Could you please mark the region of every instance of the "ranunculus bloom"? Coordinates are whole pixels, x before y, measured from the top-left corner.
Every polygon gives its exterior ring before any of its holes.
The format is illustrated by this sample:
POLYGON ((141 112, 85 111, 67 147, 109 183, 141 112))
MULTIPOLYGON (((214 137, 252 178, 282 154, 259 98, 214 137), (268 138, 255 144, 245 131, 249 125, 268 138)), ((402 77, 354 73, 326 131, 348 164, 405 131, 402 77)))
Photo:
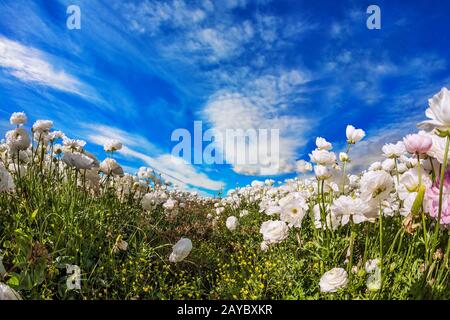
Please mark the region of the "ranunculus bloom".
POLYGON ((104 146, 104 150, 107 152, 112 152, 117 151, 122 149, 122 143, 116 140, 111 140, 107 142, 106 142, 104 146))
POLYGON ((316 145, 318 149, 323 150, 331 150, 332 148, 332 144, 325 139, 321 137, 317 137, 316 140, 316 145))
POLYGON ((326 166, 320 165, 316 165, 318 166, 314 166, 314 171, 317 178, 317 179, 321 180, 325 180, 331 177, 331 173, 327 168, 326 166))
POLYGON ((27 121, 27 117, 25 113, 23 112, 15 112, 11 115, 10 119, 10 123, 17 126, 25 124, 27 121))
POLYGON ((312 171, 313 168, 312 167, 311 163, 308 162, 304 160, 299 160, 296 162, 297 172, 300 173, 306 173, 308 171, 312 171))
POLYGON ((321 293, 322 292, 336 292, 338 289, 346 287, 346 286, 348 282, 348 275, 346 271, 344 269, 340 268, 334 268, 329 271, 325 272, 321 278, 319 284, 321 293))
MULTIPOLYGON (((427 188, 424 201, 425 209, 429 214, 432 218, 437 219, 439 211, 439 190, 440 182, 436 181, 431 188, 427 188)), ((447 170, 444 181, 443 193, 443 197, 441 217, 440 223, 445 226, 450 226, 450 170, 447 170)))
POLYGON ((355 129, 355 127, 351 125, 349 125, 346 127, 346 131, 347 141, 349 144, 354 144, 358 142, 365 137, 365 132, 361 129, 355 129))
POLYGON ((300 228, 303 219, 307 212, 308 206, 303 198, 293 198, 282 205, 281 208, 280 219, 288 224, 289 227, 295 227, 300 228))
POLYGON ((263 236, 264 241, 268 243, 278 243, 282 241, 287 238, 289 229, 285 222, 283 221, 267 221, 262 223, 260 230, 260 232, 263 236))
POLYGON ((388 158, 398 158, 405 153, 405 146, 402 141, 399 141, 395 144, 390 143, 386 144, 382 147, 383 155, 388 158))
POLYGON ((125 173, 124 172, 122 168, 117 162, 115 159, 110 158, 106 158, 100 165, 100 171, 108 175, 116 175, 121 176, 125 173))
POLYGON ((380 170, 382 171, 369 171, 365 173, 361 179, 360 183, 361 187, 361 198, 366 201, 370 201, 376 199, 377 201, 386 199, 389 195, 393 188, 393 181, 391 176, 387 172, 380 170))
POLYGON ((190 239, 186 238, 181 238, 173 247, 173 251, 169 257, 169 261, 174 263, 175 262, 179 262, 185 259, 189 254, 192 249, 192 243, 190 239))
POLYGON ((431 138, 427 136, 418 134, 411 134, 406 136, 403 140, 406 149, 409 153, 414 154, 426 154, 431 148, 433 143, 431 138))
POLYGON ((322 165, 330 165, 335 163, 336 161, 336 155, 332 152, 325 150, 315 149, 317 150, 313 150, 311 154, 309 155, 312 162, 322 165))
POLYGON ((435 94, 432 98, 428 100, 429 107, 426 111, 426 115, 430 120, 422 121, 418 126, 425 130, 430 131, 436 128, 443 131, 450 130, 450 91, 444 87, 439 93, 435 94))
POLYGON ((238 227, 239 223, 237 218, 235 216, 231 216, 227 218, 226 222, 226 226, 230 231, 234 231, 238 227))
POLYGON ((31 141, 29 136, 25 129, 23 127, 19 127, 6 133, 6 143, 13 154, 16 154, 18 150, 19 151, 28 149, 30 145, 31 141))
POLYGON ((63 162, 72 167, 76 167, 78 169, 92 169, 94 166, 94 160, 86 155, 78 152, 66 152, 62 158, 63 162))

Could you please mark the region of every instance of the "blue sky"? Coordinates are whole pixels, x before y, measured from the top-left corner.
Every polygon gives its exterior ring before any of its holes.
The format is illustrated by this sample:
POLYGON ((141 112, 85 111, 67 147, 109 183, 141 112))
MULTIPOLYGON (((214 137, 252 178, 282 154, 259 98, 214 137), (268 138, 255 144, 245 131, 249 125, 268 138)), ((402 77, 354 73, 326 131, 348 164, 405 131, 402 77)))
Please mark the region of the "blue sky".
MULTIPOLYGON (((450 28, 448 21, 450 6, 446 1, 274 1, 266 0, 182 1, 114 1, 0 0, 0 128, 3 133, 10 128, 8 121, 11 111, 25 111, 31 120, 50 119, 71 138, 84 138, 88 143, 87 148, 101 159, 105 157, 101 144, 108 138, 117 138, 126 146, 117 157, 129 172, 143 166, 152 166, 179 185, 211 194, 266 177, 229 165, 193 165, 171 160, 170 153, 175 144, 169 137, 176 128, 192 129, 194 120, 202 120, 205 128, 280 128, 280 155, 289 165, 298 159, 309 159, 308 152, 314 148, 315 137, 322 136, 334 144, 334 151, 341 151, 345 142, 345 128, 348 123, 364 129, 368 135, 351 153, 354 169, 362 168, 378 157, 382 143, 393 142, 415 129, 415 124, 423 118, 428 98, 450 83, 450 28), (81 8, 81 30, 69 30, 66 26, 66 7, 73 3, 81 8), (368 30, 366 7, 376 3, 381 9, 381 30, 368 30)), ((296 175, 288 165, 284 173, 269 177, 278 180, 296 175)))

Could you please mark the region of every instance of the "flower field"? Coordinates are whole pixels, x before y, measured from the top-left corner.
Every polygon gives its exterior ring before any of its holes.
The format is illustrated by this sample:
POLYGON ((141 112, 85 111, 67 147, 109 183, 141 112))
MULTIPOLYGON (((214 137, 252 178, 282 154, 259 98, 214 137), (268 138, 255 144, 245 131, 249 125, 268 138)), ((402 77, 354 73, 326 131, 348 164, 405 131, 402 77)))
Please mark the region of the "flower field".
POLYGON ((386 160, 366 165, 368 169, 360 173, 350 172, 348 165, 352 159, 352 147, 365 137, 365 131, 349 125, 343 138, 347 143, 346 152, 335 153, 331 144, 324 138, 316 138, 317 148, 310 153, 310 161, 297 161, 298 177, 276 184, 273 180, 255 181, 249 186, 231 190, 221 197, 212 198, 176 189, 149 168, 142 168, 135 174, 126 173, 114 157, 123 146, 118 140, 106 143, 104 161, 97 160, 84 141, 71 139, 61 132, 54 130, 51 120, 38 120, 27 130, 27 116, 20 111, 10 117, 11 128, 0 147, 0 299, 404 299, 450 299, 449 277, 450 171, 448 167, 450 135, 450 92, 445 87, 430 99, 419 133, 415 128, 400 141, 387 141, 380 153, 386 160))

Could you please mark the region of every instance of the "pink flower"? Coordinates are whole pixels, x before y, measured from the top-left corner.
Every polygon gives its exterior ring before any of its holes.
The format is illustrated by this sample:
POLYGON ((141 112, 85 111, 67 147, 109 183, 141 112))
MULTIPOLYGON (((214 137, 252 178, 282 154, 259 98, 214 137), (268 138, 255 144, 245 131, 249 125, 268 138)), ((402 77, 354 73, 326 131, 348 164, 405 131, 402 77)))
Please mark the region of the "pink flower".
POLYGON ((432 145, 432 139, 429 137, 424 135, 416 134, 411 134, 406 136, 403 140, 406 149, 409 153, 414 154, 426 154, 431 149, 432 145))
MULTIPOLYGON (((439 181, 436 181, 431 188, 427 188, 424 201, 425 209, 429 214, 432 218, 437 219, 439 210, 439 181)), ((442 208, 441 219, 440 223, 445 226, 450 226, 450 170, 448 170, 445 175, 443 193, 443 198, 442 208)))

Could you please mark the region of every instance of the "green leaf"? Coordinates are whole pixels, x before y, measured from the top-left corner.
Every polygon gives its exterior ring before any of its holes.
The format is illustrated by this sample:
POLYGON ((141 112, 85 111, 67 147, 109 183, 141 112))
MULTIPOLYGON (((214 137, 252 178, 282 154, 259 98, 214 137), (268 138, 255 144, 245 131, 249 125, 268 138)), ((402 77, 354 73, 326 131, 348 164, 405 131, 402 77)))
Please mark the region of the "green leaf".
POLYGON ((412 206, 411 212, 414 216, 419 214, 420 210, 421 210, 425 192, 426 190, 425 186, 422 183, 419 187, 416 198, 412 206))
POLYGON ((31 218, 33 221, 36 217, 38 213, 39 209, 38 209, 34 210, 35 211, 31 214, 31 218))
POLYGON ((15 286, 15 287, 19 286, 20 281, 19 280, 17 277, 14 276, 10 278, 7 282, 8 285, 15 286))

